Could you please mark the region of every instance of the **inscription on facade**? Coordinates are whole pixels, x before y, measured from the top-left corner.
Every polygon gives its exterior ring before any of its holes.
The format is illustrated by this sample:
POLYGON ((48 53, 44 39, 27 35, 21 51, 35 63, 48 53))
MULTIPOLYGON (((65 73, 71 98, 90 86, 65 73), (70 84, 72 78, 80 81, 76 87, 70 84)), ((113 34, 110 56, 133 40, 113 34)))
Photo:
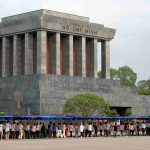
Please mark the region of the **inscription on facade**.
POLYGON ((98 31, 92 28, 94 27, 92 25, 84 24, 79 25, 81 24, 75 24, 75 23, 71 25, 62 25, 62 30, 73 32, 81 33, 86 34, 98 35, 98 31))

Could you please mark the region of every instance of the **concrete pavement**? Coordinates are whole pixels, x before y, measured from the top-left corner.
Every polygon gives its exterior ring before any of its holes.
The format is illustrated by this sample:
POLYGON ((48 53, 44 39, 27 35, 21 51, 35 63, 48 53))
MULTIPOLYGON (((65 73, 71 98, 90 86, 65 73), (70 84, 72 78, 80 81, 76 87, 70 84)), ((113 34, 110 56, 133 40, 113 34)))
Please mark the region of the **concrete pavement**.
POLYGON ((0 141, 0 150, 97 150, 95 149, 100 150, 150 150, 150 137, 119 137, 115 138, 111 137, 105 138, 104 137, 100 138, 96 137, 98 138, 78 138, 56 139, 47 139, 19 140, 10 140, 8 141, 4 140, 0 141))

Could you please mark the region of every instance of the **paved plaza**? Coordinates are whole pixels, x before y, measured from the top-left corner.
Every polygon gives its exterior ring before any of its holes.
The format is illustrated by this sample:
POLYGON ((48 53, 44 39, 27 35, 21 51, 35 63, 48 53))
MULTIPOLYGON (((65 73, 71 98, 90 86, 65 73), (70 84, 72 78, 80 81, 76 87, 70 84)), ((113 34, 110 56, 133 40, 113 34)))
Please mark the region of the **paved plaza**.
POLYGON ((80 138, 56 139, 49 139, 29 140, 16 140, 4 141, 6 140, 0 141, 0 149, 3 150, 31 150, 29 149, 36 150, 97 150, 122 150, 149 150, 150 148, 150 137, 120 137, 114 138, 112 137, 106 138, 102 137, 104 138, 84 138, 80 139, 80 138))

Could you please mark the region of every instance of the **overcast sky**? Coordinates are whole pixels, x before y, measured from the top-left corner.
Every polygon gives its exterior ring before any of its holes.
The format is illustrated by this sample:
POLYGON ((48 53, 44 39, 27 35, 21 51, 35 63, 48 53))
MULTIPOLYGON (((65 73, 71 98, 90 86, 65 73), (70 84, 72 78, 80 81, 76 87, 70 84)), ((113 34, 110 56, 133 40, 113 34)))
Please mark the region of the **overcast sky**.
MULTIPOLYGON (((111 42, 111 67, 116 68, 120 66, 127 65, 131 67, 138 76, 138 80, 147 79, 150 77, 150 0, 0 0, 0 18, 16 14, 39 9, 46 9, 70 13, 83 16, 90 17, 90 21, 96 23, 103 24, 107 27, 118 29, 117 30, 115 37, 111 42)), ((101 67, 100 47, 99 46, 98 61, 98 69, 102 68, 101 67)))

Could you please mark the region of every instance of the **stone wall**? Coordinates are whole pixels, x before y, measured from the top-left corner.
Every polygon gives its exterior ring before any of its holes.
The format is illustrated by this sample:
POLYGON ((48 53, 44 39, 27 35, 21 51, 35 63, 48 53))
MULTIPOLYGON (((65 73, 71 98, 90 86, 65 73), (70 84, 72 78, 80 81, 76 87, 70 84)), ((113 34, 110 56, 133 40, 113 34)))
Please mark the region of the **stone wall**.
POLYGON ((150 97, 148 96, 141 96, 137 95, 137 93, 136 88, 125 87, 120 85, 118 81, 102 79, 85 78, 77 77, 60 76, 52 75, 42 75, 40 79, 40 83, 39 85, 40 89, 41 103, 41 114, 61 114, 63 106, 66 100, 67 99, 77 94, 84 93, 93 93, 104 98, 109 102, 111 106, 118 107, 132 107, 133 113, 133 115, 150 115, 150 97))
POLYGON ((0 78, 0 111, 9 111, 10 114, 16 111, 20 111, 24 114, 41 115, 61 115, 64 103, 67 99, 77 94, 84 93, 94 93, 99 96, 104 97, 109 102, 111 106, 122 107, 132 107, 133 115, 150 115, 150 96, 138 96, 135 88, 132 88, 121 86, 118 81, 102 79, 87 78, 79 77, 60 76, 50 74, 52 75, 31 75, 19 76, 8 78, 0 78))
POLYGON ((40 104, 40 100, 39 81, 39 76, 37 75, 30 76, 26 75, 27 76, 21 76, 11 77, 1 78, 0 81, 0 111, 5 111, 11 114, 17 111, 18 111, 24 114, 30 113, 33 114, 39 114, 40 112, 39 106, 40 104))

